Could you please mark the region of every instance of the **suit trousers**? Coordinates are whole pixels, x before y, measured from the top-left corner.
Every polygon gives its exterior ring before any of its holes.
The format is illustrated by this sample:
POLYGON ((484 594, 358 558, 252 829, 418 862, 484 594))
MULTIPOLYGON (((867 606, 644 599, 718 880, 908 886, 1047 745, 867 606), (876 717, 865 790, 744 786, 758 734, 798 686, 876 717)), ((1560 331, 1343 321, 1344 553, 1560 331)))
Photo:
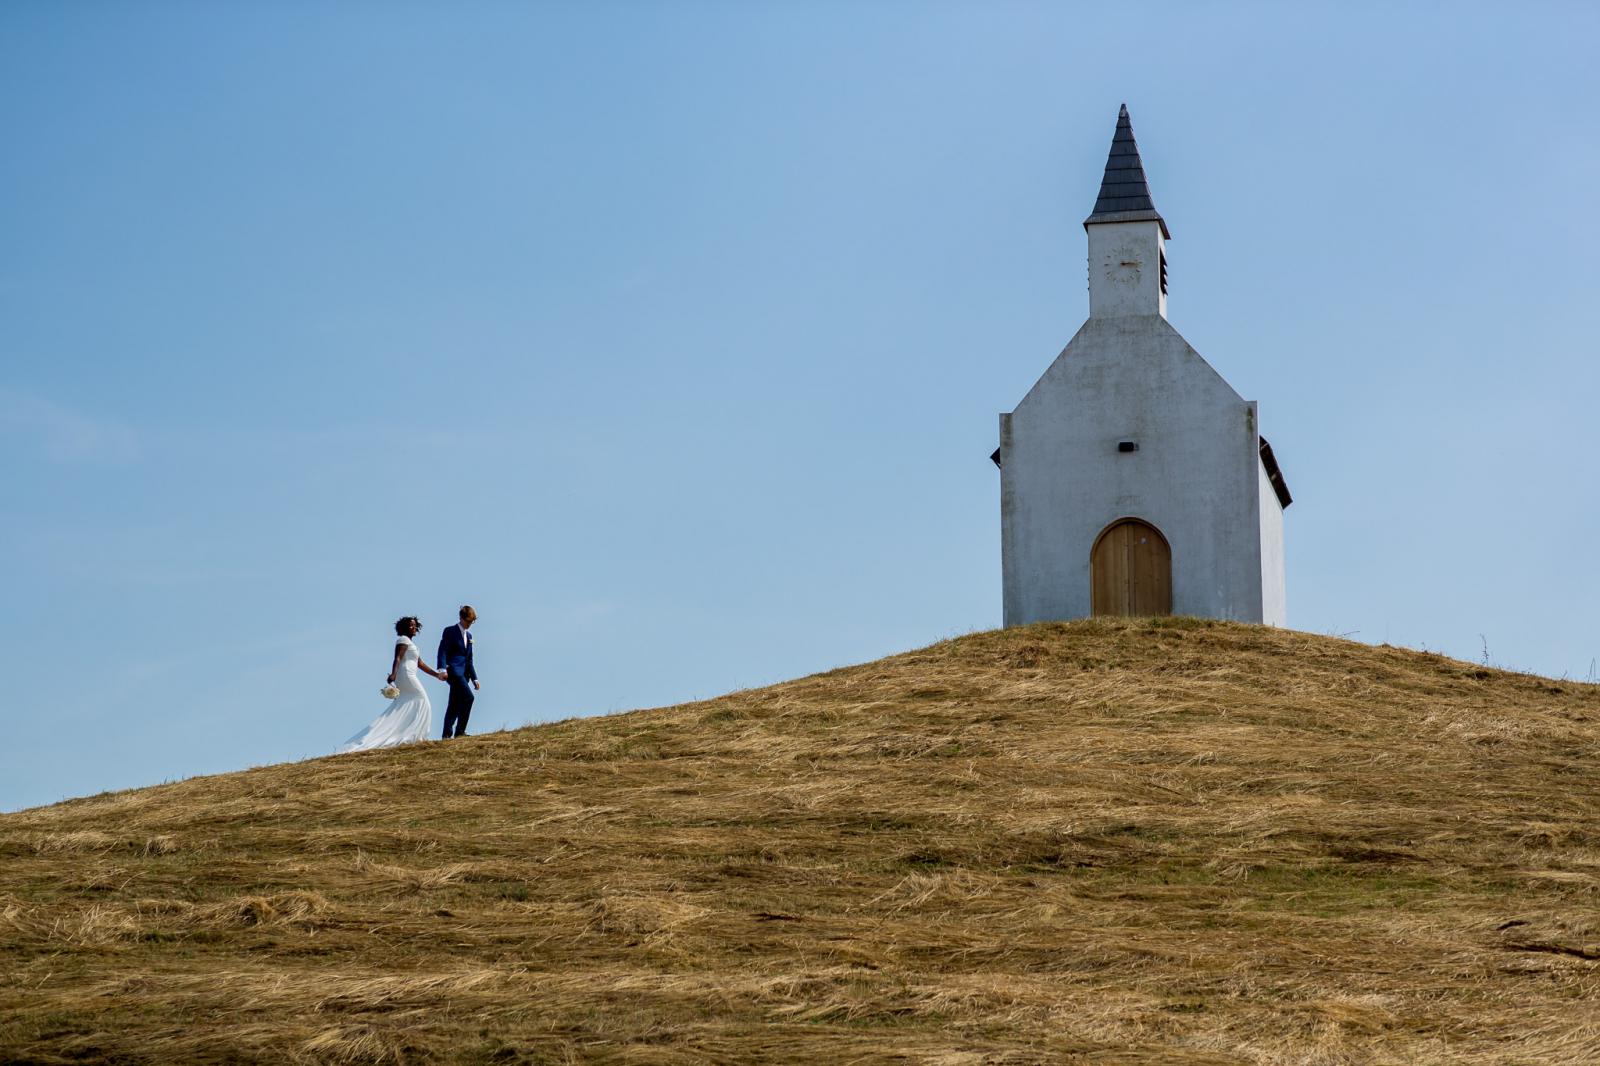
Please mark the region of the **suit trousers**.
POLYGON ((465 735, 467 725, 475 697, 475 693, 467 679, 452 669, 448 673, 449 696, 444 718, 443 733, 442 740, 465 735))

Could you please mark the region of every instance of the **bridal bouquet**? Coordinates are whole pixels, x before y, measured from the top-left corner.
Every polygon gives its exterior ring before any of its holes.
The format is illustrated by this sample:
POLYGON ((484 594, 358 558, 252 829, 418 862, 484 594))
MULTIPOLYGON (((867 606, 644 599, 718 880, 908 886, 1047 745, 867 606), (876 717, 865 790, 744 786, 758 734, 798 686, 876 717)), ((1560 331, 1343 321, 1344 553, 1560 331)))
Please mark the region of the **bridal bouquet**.
POLYGON ((379 692, 384 698, 392 700, 397 698, 400 692, 398 686, 392 682, 388 682, 379 692))

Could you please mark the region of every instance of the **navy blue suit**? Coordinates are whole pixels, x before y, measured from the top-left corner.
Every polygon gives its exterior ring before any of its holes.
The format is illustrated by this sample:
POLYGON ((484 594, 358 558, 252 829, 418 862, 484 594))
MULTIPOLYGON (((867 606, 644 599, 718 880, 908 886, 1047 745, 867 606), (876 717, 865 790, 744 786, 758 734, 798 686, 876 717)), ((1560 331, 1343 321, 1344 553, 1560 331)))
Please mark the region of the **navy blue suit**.
POLYGON ((444 718, 443 739, 464 736, 475 696, 471 683, 478 681, 473 660, 473 641, 470 632, 458 624, 444 628, 437 655, 436 669, 446 672, 449 689, 449 698, 444 718))

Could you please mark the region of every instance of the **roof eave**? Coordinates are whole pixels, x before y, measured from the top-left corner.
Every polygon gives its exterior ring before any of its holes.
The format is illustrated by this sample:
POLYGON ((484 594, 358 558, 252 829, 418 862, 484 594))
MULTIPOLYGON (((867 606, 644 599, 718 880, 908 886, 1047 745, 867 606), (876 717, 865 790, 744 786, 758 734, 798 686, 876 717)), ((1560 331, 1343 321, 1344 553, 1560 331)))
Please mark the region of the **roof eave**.
POLYGON ((1291 494, 1273 453, 1272 449, 1265 436, 1259 436, 1259 456, 1268 479, 1282 508, 1287 509, 1293 501, 1291 494))
POLYGON ((1154 210, 1138 210, 1119 212, 1103 212, 1092 214, 1082 222, 1086 229, 1089 225, 1098 224, 1146 221, 1153 221, 1159 224, 1164 239, 1171 240, 1171 234, 1162 216, 1154 210))

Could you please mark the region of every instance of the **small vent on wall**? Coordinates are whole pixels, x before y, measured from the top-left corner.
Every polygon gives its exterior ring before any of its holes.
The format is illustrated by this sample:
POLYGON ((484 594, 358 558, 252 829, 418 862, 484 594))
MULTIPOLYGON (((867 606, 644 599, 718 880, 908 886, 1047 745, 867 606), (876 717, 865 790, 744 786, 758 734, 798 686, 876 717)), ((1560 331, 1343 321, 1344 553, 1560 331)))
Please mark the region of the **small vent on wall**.
POLYGON ((1117 446, 1118 453, 1129 453, 1138 451, 1139 447, 1138 443, 1133 441, 1120 441, 1117 446))
POLYGON ((1160 290, 1162 295, 1167 295, 1168 291, 1168 279, 1167 260, 1163 249, 1160 255, 1160 290))

